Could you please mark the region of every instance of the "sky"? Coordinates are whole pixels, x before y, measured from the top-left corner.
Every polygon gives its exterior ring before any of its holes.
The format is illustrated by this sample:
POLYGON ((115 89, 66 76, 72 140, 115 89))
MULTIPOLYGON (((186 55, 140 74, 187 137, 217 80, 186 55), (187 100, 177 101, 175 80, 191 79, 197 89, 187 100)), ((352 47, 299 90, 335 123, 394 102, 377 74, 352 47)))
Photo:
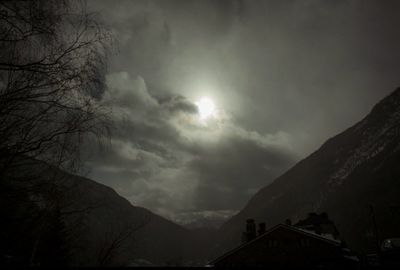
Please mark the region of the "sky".
POLYGON ((203 219, 221 219, 231 216, 241 209, 258 189, 267 185, 297 162, 319 148, 323 142, 359 121, 372 109, 373 105, 400 85, 400 0, 304 0, 298 1, 262 0, 157 0, 123 1, 89 0, 88 8, 97 14, 115 37, 113 52, 110 56, 106 78, 106 88, 99 101, 110 110, 113 123, 110 144, 85 162, 90 178, 112 187, 134 205, 141 206, 181 224, 199 221, 203 219))

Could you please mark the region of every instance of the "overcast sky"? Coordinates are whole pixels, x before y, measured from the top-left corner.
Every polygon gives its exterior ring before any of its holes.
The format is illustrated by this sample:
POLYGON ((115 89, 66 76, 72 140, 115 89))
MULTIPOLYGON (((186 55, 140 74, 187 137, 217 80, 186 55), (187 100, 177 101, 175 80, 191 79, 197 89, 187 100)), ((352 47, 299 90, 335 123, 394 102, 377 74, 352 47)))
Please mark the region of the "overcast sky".
POLYGON ((241 209, 255 192, 315 150, 327 139, 355 123, 365 116, 376 102, 400 85, 400 1, 365 0, 237 1, 213 0, 106 1, 93 0, 88 2, 90 9, 99 13, 116 38, 116 51, 111 57, 106 77, 107 87, 100 101, 112 110, 114 124, 111 145, 101 153, 93 156, 86 164, 90 171, 89 177, 112 187, 135 205, 143 206, 176 222, 185 223, 204 217, 228 216, 241 209), (199 102, 205 96, 215 107, 205 118, 199 110, 199 102))

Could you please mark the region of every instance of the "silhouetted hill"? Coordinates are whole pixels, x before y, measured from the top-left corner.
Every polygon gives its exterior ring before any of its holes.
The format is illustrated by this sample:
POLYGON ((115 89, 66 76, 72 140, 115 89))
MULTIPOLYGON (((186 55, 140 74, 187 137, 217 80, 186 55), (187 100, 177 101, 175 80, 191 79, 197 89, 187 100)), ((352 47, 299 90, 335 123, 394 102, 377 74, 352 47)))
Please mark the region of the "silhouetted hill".
POLYGON ((15 265, 53 265, 94 266, 103 265, 107 266, 146 265, 200 265, 205 264, 196 248, 201 241, 205 242, 194 233, 141 207, 136 207, 116 193, 113 189, 86 178, 68 174, 55 168, 50 168, 43 163, 33 160, 26 159, 18 167, 18 171, 12 170, 1 181, 0 214, 2 218, 0 230, 1 234, 0 255, 2 264, 7 263, 15 265))
POLYGON ((336 224, 339 230, 341 239, 347 240, 350 247, 364 252, 373 250, 376 246, 373 231, 371 205, 375 214, 380 239, 387 237, 400 236, 400 100, 400 87, 374 107, 370 114, 357 124, 325 142, 319 149, 306 158, 302 160, 272 183, 262 189, 252 197, 242 211, 225 223, 220 229, 220 237, 214 249, 221 252, 239 244, 246 218, 254 218, 258 222, 265 221, 268 227, 284 222, 286 218, 291 218, 294 222, 306 216, 308 212, 319 211, 326 211, 336 224))

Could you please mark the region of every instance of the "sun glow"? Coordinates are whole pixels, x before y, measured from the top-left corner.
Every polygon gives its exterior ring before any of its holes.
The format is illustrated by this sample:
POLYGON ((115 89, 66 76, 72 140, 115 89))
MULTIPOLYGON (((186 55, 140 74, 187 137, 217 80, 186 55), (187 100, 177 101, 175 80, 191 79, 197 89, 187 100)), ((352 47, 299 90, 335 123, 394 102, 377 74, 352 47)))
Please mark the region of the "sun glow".
POLYGON ((210 98, 206 97, 202 97, 199 101, 195 103, 197 105, 200 118, 200 119, 205 120, 209 119, 210 118, 215 118, 216 116, 216 108, 214 103, 210 98))

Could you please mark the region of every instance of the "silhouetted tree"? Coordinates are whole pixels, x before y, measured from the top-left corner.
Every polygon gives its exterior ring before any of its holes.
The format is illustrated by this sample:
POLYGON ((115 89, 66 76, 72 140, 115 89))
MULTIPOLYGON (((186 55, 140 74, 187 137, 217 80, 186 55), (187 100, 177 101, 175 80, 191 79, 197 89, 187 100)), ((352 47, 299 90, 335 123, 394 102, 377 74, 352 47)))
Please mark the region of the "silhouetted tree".
POLYGON ((35 265, 37 261, 39 266, 67 266, 69 257, 68 237, 68 233, 65 227, 60 208, 57 204, 54 210, 52 210, 49 216, 45 232, 43 236, 37 240, 41 240, 40 244, 38 248, 37 254, 33 254, 31 265, 35 265))
MULTIPOLYGON (((10 218, 1 228, 11 228, 15 225, 20 231, 25 224, 30 224, 29 242, 20 244, 27 246, 28 251, 18 246, 14 249, 7 248, 5 244, 1 251, 22 256, 25 264, 26 254, 30 251, 31 264, 38 262, 43 264, 45 258, 49 259, 46 264, 61 264, 65 260, 63 242, 65 232, 63 228, 64 217, 71 212, 65 205, 60 205, 61 199, 58 189, 61 182, 69 176, 61 173, 55 167, 72 170, 79 164, 81 153, 80 149, 81 143, 86 136, 93 136, 100 140, 108 134, 107 113, 97 100, 101 94, 107 57, 112 39, 96 16, 87 11, 85 1, 73 0, 38 0, 34 1, 0 1, 0 171, 0 187, 7 196, 3 202, 15 202, 13 208, 21 212, 9 213, 7 205, 0 205, 0 214, 6 213, 10 218), (32 211, 24 211, 24 205, 31 207, 32 211)), ((13 240, 6 235, 1 235, 0 242, 9 243, 13 240)), ((74 212, 88 210, 75 208, 74 212)), ((18 240, 26 240, 22 236, 18 240)))
MULTIPOLYGON (((14 219, 7 222, 12 226, 19 222, 32 225, 27 251, 11 250, 12 254, 22 255, 24 259, 23 265, 68 265, 69 237, 80 237, 79 231, 66 231, 64 224, 66 216, 90 210, 85 208, 69 207, 61 196, 66 192, 60 188, 62 178, 67 177, 51 166, 72 169, 79 160, 81 143, 85 136, 93 135, 100 140, 108 131, 107 124, 107 113, 97 101, 102 91, 107 52, 111 41, 110 35, 99 22, 94 15, 87 12, 84 1, 50 0, 39 0, 35 1, 0 1, 0 182, 0 186, 10 184, 13 194, 7 194, 16 199, 22 190, 27 204, 36 210, 28 213, 36 216, 31 219, 25 211, 20 215, 9 215, 14 219), (8 183, 10 178, 23 179, 21 185, 8 183), (14 165, 25 160, 22 170, 15 169, 14 165), (35 160, 46 161, 40 164, 35 160), (29 262, 25 262, 27 257, 31 258, 29 262), (50 181, 53 177, 57 181, 50 181)), ((116 256, 131 250, 134 233, 148 221, 145 219, 138 224, 113 224, 109 231, 105 234, 103 243, 99 246, 98 261, 100 265, 110 265, 116 256)), ((1 240, 6 239, 8 243, 15 239, 1 236, 1 240)), ((17 239, 25 241, 23 237, 17 239)))
POLYGON ((0 159, 3 170, 19 156, 38 158, 52 164, 63 167, 72 167, 79 159, 79 146, 85 134, 101 135, 107 133, 106 114, 95 100, 102 88, 107 52, 111 41, 110 36, 94 15, 87 12, 85 2, 81 1, 67 1, 39 0, 37 1, 0 1, 0 8, 0 152, 0 159))
POLYGON ((134 234, 146 225, 150 220, 150 216, 146 215, 141 218, 143 219, 128 224, 124 224, 117 221, 110 223, 108 229, 104 235, 102 235, 103 239, 102 243, 98 248, 97 254, 98 254, 97 262, 99 266, 109 266, 113 264, 115 257, 124 255, 126 253, 133 257, 135 249, 135 239, 134 234))

